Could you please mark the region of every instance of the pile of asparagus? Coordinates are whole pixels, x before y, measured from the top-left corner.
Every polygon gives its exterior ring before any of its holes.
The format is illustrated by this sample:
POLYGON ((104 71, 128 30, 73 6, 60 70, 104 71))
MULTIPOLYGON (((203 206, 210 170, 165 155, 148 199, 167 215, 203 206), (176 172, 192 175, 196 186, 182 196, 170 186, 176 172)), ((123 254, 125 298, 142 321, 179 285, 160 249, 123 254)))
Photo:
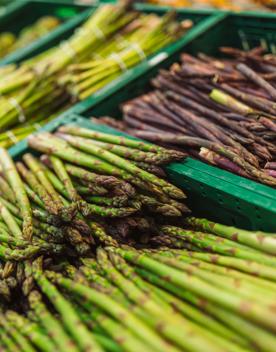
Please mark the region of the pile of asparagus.
POLYGON ((124 130, 138 137, 187 152, 194 157, 240 175, 274 187, 276 186, 276 110, 274 102, 276 98, 276 55, 263 55, 263 49, 259 48, 244 52, 237 49, 224 47, 220 50, 225 54, 232 55, 231 59, 216 59, 203 54, 193 57, 188 54, 181 55, 181 64, 173 64, 169 71, 162 70, 152 82, 156 90, 127 102, 123 105, 124 121, 120 123, 110 118, 101 118, 98 122, 106 123, 124 130))
MULTIPOLYGON (((34 237, 39 237, 35 241, 45 240, 49 242, 43 249, 60 251, 63 247, 53 245, 67 240, 81 254, 86 253, 94 243, 96 238, 99 243, 115 245, 118 241, 130 245, 134 239, 131 234, 139 229, 138 233, 146 242, 153 233, 159 215, 168 220, 181 217, 190 211, 183 202, 186 196, 182 191, 164 179, 165 174, 161 166, 170 162, 183 159, 183 153, 129 139, 96 132, 73 125, 67 125, 60 128, 56 134, 43 133, 29 137, 30 147, 44 154, 39 159, 29 153, 22 156, 22 160, 13 163, 4 149, 0 152, 0 164, 2 168, 0 199, 2 221, 9 230, 22 240, 30 241, 34 237), (107 234, 112 233, 112 238, 107 234)), ((41 250, 35 244, 31 251, 41 250)))
POLYGON ((54 47, 22 63, 17 67, 13 65, 8 65, 0 68, 1 79, 0 88, 0 146, 7 148, 24 138, 29 134, 37 130, 38 124, 43 125, 77 101, 84 99, 92 94, 158 50, 181 36, 191 25, 190 21, 182 23, 175 22, 175 16, 172 12, 162 17, 151 14, 146 15, 132 10, 126 2, 115 5, 104 5, 99 7, 74 33, 69 39, 54 47))
POLYGON ((189 216, 183 217, 189 211, 183 202, 184 193, 167 181, 160 166, 183 157, 182 153, 139 141, 97 132, 72 125, 62 126, 55 134, 43 133, 29 137, 29 145, 37 154, 26 154, 14 163, 5 150, 1 148, 0 159, 1 172, 0 183, 0 318, 0 351, 46 352, 59 351, 109 351, 114 352, 159 351, 226 352, 267 351, 274 352, 276 347, 276 315, 274 309, 276 270, 276 237, 272 234, 246 231, 189 216))
POLYGON ((5 32, 0 34, 0 57, 4 57, 14 51, 23 48, 37 39, 45 35, 58 26, 60 22, 58 18, 51 16, 44 16, 39 19, 33 24, 24 28, 20 31, 18 36, 11 32, 5 32))

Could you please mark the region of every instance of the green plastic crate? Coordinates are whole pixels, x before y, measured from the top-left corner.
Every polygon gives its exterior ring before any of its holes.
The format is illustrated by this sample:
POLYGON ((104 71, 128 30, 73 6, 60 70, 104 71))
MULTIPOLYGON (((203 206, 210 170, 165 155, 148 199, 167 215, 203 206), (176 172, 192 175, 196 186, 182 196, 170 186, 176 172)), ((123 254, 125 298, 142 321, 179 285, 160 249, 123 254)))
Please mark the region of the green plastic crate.
MULTIPOLYGON (((153 57, 153 62, 145 62, 122 77, 84 101, 71 108, 65 115, 74 113, 86 116, 95 116, 108 115, 120 117, 119 105, 125 101, 141 94, 150 88, 149 82, 151 78, 155 76, 160 68, 167 68, 179 58, 179 54, 184 51, 195 54, 201 51, 213 55, 220 55, 218 50, 219 46, 231 46, 248 49, 261 44, 270 51, 276 53, 276 15, 268 13, 258 16, 248 13, 238 15, 228 14, 225 18, 210 24, 207 29, 197 28, 197 34, 193 41, 188 38, 181 46, 177 43, 171 46, 172 54, 166 57, 166 50, 153 57), (157 63, 158 55, 162 59, 157 63)), ((208 199, 212 199, 211 208, 216 207, 218 218, 226 218, 225 209, 234 209, 236 216, 227 218, 229 223, 237 221, 248 228, 276 231, 276 190, 193 159, 189 158, 183 165, 175 165, 169 168, 169 172, 178 185, 190 188, 193 194, 200 193, 204 198, 208 193, 208 199)), ((204 203, 199 202, 197 206, 202 209, 202 213, 209 212, 204 203)))
POLYGON ((2 10, 0 14, 0 32, 9 31, 16 34, 20 32, 24 28, 30 25, 43 16, 50 15, 57 17, 63 22, 57 28, 23 48, 11 53, 4 58, 0 60, 0 65, 3 65, 11 63, 16 63, 29 58, 37 54, 58 43, 69 35, 71 28, 74 28, 88 16, 89 8, 90 7, 79 4, 71 4, 64 0, 47 0, 49 1, 39 0, 34 1, 30 0, 22 0, 20 1, 16 1, 2 10))
MULTIPOLYGON (((168 175, 171 181, 184 189, 188 196, 187 203, 193 211, 194 215, 205 217, 223 223, 253 230, 261 229, 267 231, 276 231, 275 217, 271 216, 276 213, 276 204, 260 196, 256 195, 254 201, 245 198, 246 192, 242 192, 237 188, 235 189, 227 183, 222 183, 215 179, 211 179, 205 172, 196 171, 190 167, 190 160, 181 164, 177 163, 172 164, 167 167, 168 175)), ((69 123, 75 123, 79 126, 107 133, 121 135, 125 134, 108 127, 95 124, 89 120, 77 115, 69 115, 65 117, 61 117, 50 123, 40 130, 47 131, 54 131, 60 126, 69 123)), ((26 141, 9 150, 10 154, 15 160, 20 158, 25 153, 30 151, 26 141)))

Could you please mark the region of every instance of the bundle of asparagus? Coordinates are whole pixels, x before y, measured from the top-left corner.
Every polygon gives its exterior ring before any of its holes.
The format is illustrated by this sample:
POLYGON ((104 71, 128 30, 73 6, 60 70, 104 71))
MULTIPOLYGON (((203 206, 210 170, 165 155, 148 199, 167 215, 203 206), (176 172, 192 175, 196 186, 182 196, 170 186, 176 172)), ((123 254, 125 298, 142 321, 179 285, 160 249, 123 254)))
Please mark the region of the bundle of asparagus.
POLYGON ((171 42, 173 37, 176 38, 185 30, 189 29, 193 23, 189 20, 183 21, 181 27, 171 20, 173 13, 171 13, 161 19, 155 15, 151 15, 143 16, 138 23, 133 22, 122 32, 118 38, 118 43, 112 41, 110 45, 104 47, 103 50, 98 50, 97 56, 86 62, 69 66, 68 73, 64 78, 68 84, 68 88, 72 94, 81 100, 86 98, 107 84, 115 79, 130 68, 134 66, 147 57, 171 42))
POLYGON ((35 122, 43 124, 77 101, 87 97, 101 88, 128 69, 132 67, 167 44, 175 40, 191 26, 191 22, 187 21, 183 24, 176 22, 172 13, 161 18, 155 15, 138 13, 130 8, 128 1, 117 5, 104 5, 98 8, 75 32, 70 38, 56 47, 50 49, 22 63, 17 67, 13 65, 8 65, 0 68, 0 72, 3 77, 0 84, 0 133, 9 131, 9 133, 0 134, 0 146, 8 147, 35 130, 35 122))
POLYGON ((274 352, 276 345, 276 317, 274 307, 276 272, 276 238, 273 234, 247 231, 188 216, 182 217, 188 210, 181 200, 185 197, 181 190, 147 170, 162 173, 161 165, 183 157, 182 153, 139 141, 97 132, 72 125, 60 127, 56 134, 44 133, 29 137, 30 148, 42 153, 39 158, 29 153, 14 163, 3 148, 0 154, 1 173, 0 178, 0 345, 1 351, 47 352, 58 351, 95 351, 128 352, 145 351, 240 352, 259 351, 274 352))
MULTIPOLYGON (((173 64, 169 71, 162 70, 152 82, 156 90, 127 102, 123 105, 124 119, 123 123, 117 122, 110 118, 102 117, 98 122, 105 123, 124 130, 133 135, 174 148, 182 148, 192 156, 204 161, 251 179, 275 187, 276 183, 275 163, 276 159, 276 110, 273 102, 276 98, 275 73, 276 66, 275 55, 262 55, 262 49, 258 48, 245 52, 231 48, 221 48, 222 52, 232 55, 233 59, 218 60, 199 53, 197 59, 187 54, 182 54, 182 64, 173 64)), ((97 122, 97 118, 92 121, 97 122)))
POLYGON ((43 16, 31 25, 24 28, 16 35, 11 32, 5 32, 0 34, 0 57, 4 57, 12 52, 24 47, 29 44, 36 40, 45 35, 58 26, 60 23, 59 19, 53 16, 43 16))

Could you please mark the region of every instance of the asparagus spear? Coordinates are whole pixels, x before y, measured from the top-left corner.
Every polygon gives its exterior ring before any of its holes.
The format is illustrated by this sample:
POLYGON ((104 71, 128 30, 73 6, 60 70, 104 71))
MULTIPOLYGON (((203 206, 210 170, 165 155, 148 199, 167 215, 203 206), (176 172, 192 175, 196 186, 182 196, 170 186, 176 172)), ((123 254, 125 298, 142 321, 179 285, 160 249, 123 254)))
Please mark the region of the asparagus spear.
POLYGON ((210 351, 220 350, 219 346, 214 346, 209 339, 201 339, 200 336, 196 334, 196 327, 176 314, 166 314, 167 312, 162 310, 159 305, 155 303, 151 296, 144 293, 132 283, 121 275, 112 265, 108 263, 107 255, 102 250, 98 250, 98 255, 97 257, 101 267, 109 279, 116 285, 132 300, 137 304, 143 302, 142 308, 151 315, 153 321, 155 321, 154 326, 158 327, 158 322, 162 325, 162 329, 158 332, 160 333, 180 347, 196 351, 201 349, 204 344, 206 350, 210 349, 210 351), (183 334, 189 336, 189 339, 182 339, 183 334), (165 317, 166 317, 168 324, 164 322, 165 317), (194 341, 190 336, 195 336, 194 341))
POLYGON ((231 329, 237 332, 241 335, 248 339, 252 344, 252 347, 257 346, 262 349, 272 352, 274 347, 275 342, 274 337, 270 332, 263 330, 263 329, 247 320, 244 319, 239 316, 232 313, 228 310, 221 308, 216 304, 211 303, 210 301, 205 298, 203 301, 201 297, 195 295, 189 291, 186 291, 151 273, 142 269, 138 268, 137 271, 140 275, 154 284, 164 288, 175 295, 191 303, 200 309, 206 311, 224 324, 231 329))
POLYGON ((82 348, 87 351, 102 351, 102 349, 95 341, 93 337, 86 327, 82 323, 78 315, 74 309, 71 305, 62 295, 55 286, 51 284, 41 271, 38 268, 34 273, 35 279, 43 292, 49 298, 51 302, 58 311, 61 316, 62 321, 70 332, 81 349, 82 348), (76 326, 79 328, 76 331, 76 326))
POLYGON ((253 233, 253 232, 235 228, 235 227, 226 226, 209 221, 206 219, 199 219, 192 217, 186 219, 188 224, 193 226, 198 229, 201 229, 238 242, 260 250, 266 253, 272 254, 276 255, 276 241, 275 237, 271 234, 260 232, 253 233))
POLYGON ((115 319, 119 319, 127 327, 144 341, 148 343, 155 349, 162 351, 164 348, 168 351, 177 351, 177 349, 171 346, 166 342, 159 337, 154 331, 149 328, 136 317, 129 311, 113 300, 109 297, 93 289, 78 283, 76 283, 69 279, 64 278, 61 276, 54 273, 48 273, 48 276, 57 283, 57 284, 70 291, 73 292, 81 297, 86 297, 90 302, 95 304, 99 307, 105 311, 108 309, 108 313, 112 315, 115 319))
POLYGON ((131 174, 115 166, 103 161, 95 156, 89 155, 67 146, 60 142, 61 140, 54 137, 49 134, 45 135, 41 134, 37 136, 29 136, 29 145, 33 148, 40 151, 57 156, 64 160, 74 163, 78 165, 85 166, 89 168, 98 172, 106 174, 112 176, 118 176, 123 179, 143 189, 148 190, 154 192, 158 194, 163 194, 155 185, 145 182, 137 177, 135 177, 131 174), (52 141, 49 140, 50 137, 52 141))
POLYGON ((54 351, 56 346, 52 343, 51 339, 41 332, 40 327, 36 324, 31 322, 27 319, 13 311, 9 311, 7 312, 6 313, 6 317, 8 321, 9 322, 17 329, 21 331, 24 336, 25 336, 39 349, 46 352, 54 351))
POLYGON ((59 131, 62 133, 66 133, 78 136, 84 137, 101 141, 108 143, 120 145, 125 146, 147 152, 166 154, 173 155, 179 155, 178 151, 170 151, 156 145, 148 143, 142 141, 114 135, 98 132, 91 130, 68 124, 68 125, 59 127, 59 131))
POLYGON ((66 333, 63 328, 58 321, 47 309, 41 299, 41 295, 36 291, 32 291, 29 297, 30 305, 34 310, 37 317, 41 323, 60 351, 68 351, 77 352, 78 350, 76 346, 66 333))
POLYGON ((242 298, 234 296, 225 290, 218 289, 198 278, 178 271, 156 261, 145 255, 140 255, 130 250, 116 249, 124 258, 149 270, 156 274, 160 275, 163 278, 169 277, 170 281, 175 284, 175 285, 184 289, 188 289, 193 292, 207 298, 226 308, 232 310, 237 314, 249 320, 257 323, 274 331, 275 329, 275 317, 265 306, 254 300, 247 302, 242 298), (246 310, 242 308, 246 306, 246 310))
POLYGON ((265 89, 273 99, 276 99, 276 92, 275 88, 261 77, 256 74, 251 68, 244 64, 238 64, 237 67, 238 70, 244 75, 258 85, 265 89))
POLYGON ((173 198, 180 199, 184 198, 183 192, 167 182, 162 179, 158 178, 154 175, 151 174, 144 170, 140 169, 136 166, 130 162, 92 143, 88 143, 83 140, 74 139, 69 136, 64 137, 64 135, 62 135, 71 145, 91 154, 97 156, 113 165, 114 164, 126 171, 132 174, 137 176, 146 182, 150 182, 158 186, 162 187, 162 190, 173 198))
POLYGON ((124 351, 131 352, 137 351, 137 348, 145 351, 149 351, 154 350, 146 344, 135 336, 127 329, 122 330, 122 325, 118 322, 112 319, 106 315, 100 310, 92 306, 93 305, 89 302, 79 299, 80 305, 84 307, 89 313, 89 318, 94 320, 100 327, 112 337, 114 341, 118 342, 120 346, 124 351))
POLYGON ((23 163, 17 161, 16 166, 18 171, 28 184, 31 188, 38 196, 42 201, 45 208, 46 209, 51 213, 55 215, 59 212, 55 204, 52 200, 50 196, 44 188, 39 182, 36 178, 36 176, 29 171, 24 165, 23 163))
POLYGON ((200 248, 217 253, 232 256, 243 259, 253 260, 261 264, 264 264, 273 267, 276 265, 275 257, 253 250, 250 247, 246 248, 245 246, 241 247, 240 244, 238 247, 236 242, 232 241, 232 243, 222 238, 218 238, 217 240, 210 240, 210 235, 198 232, 188 231, 183 230, 175 228, 173 231, 172 227, 166 226, 168 227, 162 227, 162 231, 170 235, 174 233, 174 230, 181 236, 182 233, 183 237, 183 240, 194 244, 200 248))
MULTIPOLYGON (((0 330, 1 341, 7 350, 7 351, 11 352, 18 349, 18 346, 10 337, 4 330, 0 330)), ((5 351, 4 349, 3 351, 5 351)))
POLYGON ((41 164, 39 162, 32 154, 28 153, 23 156, 24 161, 30 169, 37 177, 43 186, 44 186, 48 193, 53 199, 57 206, 61 206, 61 202, 60 198, 47 178, 41 164))
POLYGON ((74 136, 61 133, 57 133, 57 137, 58 136, 62 138, 69 142, 71 141, 75 146, 79 146, 83 143, 95 145, 121 157, 134 161, 147 163, 155 165, 162 165, 170 162, 175 160, 164 153, 163 154, 159 153, 146 152, 131 148, 120 145, 112 144, 108 143, 81 137, 74 136))
MULTIPOLYGON (((111 251, 108 251, 109 255, 116 268, 122 272, 125 276, 133 281, 140 289, 144 291, 148 298, 152 298, 160 307, 160 303, 166 310, 168 315, 172 314, 172 308, 178 312, 182 312, 185 317, 191 318, 192 321, 195 321, 201 325, 207 322, 208 328, 213 327, 216 332, 218 328, 221 334, 221 327, 223 335, 225 333, 224 329, 218 324, 214 321, 192 307, 179 300, 175 297, 156 287, 152 285, 147 287, 147 283, 135 274, 134 270, 126 264, 122 258, 111 251), (161 297, 161 303, 159 298, 154 295, 156 293, 157 296, 161 297), (164 306, 164 301, 170 304, 164 306)), ((224 346, 225 348, 234 349, 240 348, 236 345, 231 346, 227 340, 221 339, 221 341, 218 341, 217 336, 212 334, 207 334, 208 339, 215 340, 216 344, 224 346)), ((229 334, 229 330, 225 332, 227 337, 231 336, 231 339, 235 340, 236 336, 229 334)), ((203 329, 197 332, 201 335, 205 335, 205 331, 203 329)), ((197 330, 199 326, 193 326, 197 330)), ((185 326, 184 321, 182 326, 185 326)))
POLYGON ((9 334, 16 343, 22 352, 35 352, 35 350, 34 348, 25 336, 15 328, 14 327, 10 322, 5 319, 5 315, 3 314, 1 314, 1 324, 6 332, 7 333, 9 334))
POLYGON ((22 234, 21 230, 19 226, 15 220, 13 216, 10 212, 1 201, 0 199, 0 215, 3 220, 8 227, 9 231, 16 237, 18 238, 22 238, 22 234))
POLYGON ((16 199, 19 205, 23 220, 23 227, 22 231, 23 235, 27 240, 31 240, 33 232, 32 217, 31 208, 30 203, 28 198, 21 180, 17 172, 12 160, 8 154, 4 149, 0 149, 0 163, 7 178, 11 186, 14 191, 16 199))
POLYGON ((54 156, 50 156, 50 160, 54 169, 60 180, 63 184, 69 196, 70 200, 74 202, 80 200, 80 196, 78 195, 68 174, 62 161, 56 157, 54 156))
POLYGON ((240 271, 245 272, 258 277, 262 277, 274 281, 276 280, 276 273, 274 268, 269 266, 263 265, 258 263, 253 260, 251 261, 238 258, 225 256, 221 255, 201 252, 188 252, 189 256, 203 260, 210 263, 214 263, 223 266, 236 269, 240 271))
POLYGON ((8 200, 9 201, 13 203, 15 202, 15 196, 13 191, 10 187, 6 180, 2 177, 0 177, 0 188, 1 196, 8 200))

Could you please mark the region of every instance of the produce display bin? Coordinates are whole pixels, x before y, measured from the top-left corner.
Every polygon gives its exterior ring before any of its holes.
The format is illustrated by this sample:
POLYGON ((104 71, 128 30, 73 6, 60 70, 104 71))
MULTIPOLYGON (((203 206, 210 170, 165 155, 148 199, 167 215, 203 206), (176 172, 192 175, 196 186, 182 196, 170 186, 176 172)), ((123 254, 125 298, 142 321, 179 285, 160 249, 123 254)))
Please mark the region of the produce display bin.
POLYGON ((91 10, 86 5, 69 3, 63 0, 33 0, 35 1, 21 0, 13 3, 2 10, 0 14, 0 32, 8 31, 17 34, 26 27, 34 23, 41 17, 50 15, 58 18, 62 23, 52 31, 40 38, 34 41, 25 47, 9 54, 7 56, 0 60, 0 65, 3 65, 11 63, 17 63, 25 59, 27 59, 37 54, 58 43, 70 34, 70 29, 73 33, 73 29, 87 17, 91 10))
MULTIPOLYGON (((218 48, 222 46, 232 46, 247 50, 261 44, 270 52, 276 53, 276 15, 269 13, 257 16, 249 13, 243 13, 238 15, 232 14, 224 15, 220 20, 219 15, 211 17, 208 24, 196 26, 194 33, 189 33, 182 39, 182 43, 177 42, 151 59, 128 72, 120 78, 96 93, 91 97, 69 109, 63 116, 74 113, 83 115, 87 117, 94 116, 108 115, 120 118, 119 104, 141 94, 150 89, 150 79, 156 75, 159 69, 166 68, 179 59, 179 54, 185 51, 194 55, 201 51, 214 56, 220 56, 218 48)), ((210 213, 213 208, 217 209, 214 215, 218 215, 215 220, 222 217, 226 218, 225 209, 231 209, 228 219, 228 223, 238 224, 248 228, 276 231, 276 190, 269 187, 228 172, 193 159, 189 158, 184 164, 170 166, 169 172, 177 184, 186 188, 190 187, 192 194, 200 194, 202 199, 207 196, 212 202, 210 213)), ((207 214, 209 210, 205 206, 204 202, 198 201, 197 207, 207 214)), ((196 203, 199 197, 193 197, 196 203)))
MULTIPOLYGON (((198 170, 192 167, 194 160, 188 158, 185 162, 170 164, 167 168, 167 173, 171 181, 175 184, 184 189, 188 196, 187 203, 192 210, 194 215, 208 218, 215 221, 248 229, 253 230, 276 231, 276 202, 261 195, 255 194, 252 199, 253 194, 238 187, 233 187, 233 185, 220 179, 207 174, 206 172, 198 170)), ((87 128, 102 132, 120 135, 127 135, 112 128, 96 124, 87 119, 77 115, 72 114, 67 116, 60 117, 43 127, 40 131, 55 131, 59 126, 70 123, 74 123, 81 127, 87 128)), ((29 150, 26 139, 9 150, 10 154, 15 160, 19 158, 29 150)))

